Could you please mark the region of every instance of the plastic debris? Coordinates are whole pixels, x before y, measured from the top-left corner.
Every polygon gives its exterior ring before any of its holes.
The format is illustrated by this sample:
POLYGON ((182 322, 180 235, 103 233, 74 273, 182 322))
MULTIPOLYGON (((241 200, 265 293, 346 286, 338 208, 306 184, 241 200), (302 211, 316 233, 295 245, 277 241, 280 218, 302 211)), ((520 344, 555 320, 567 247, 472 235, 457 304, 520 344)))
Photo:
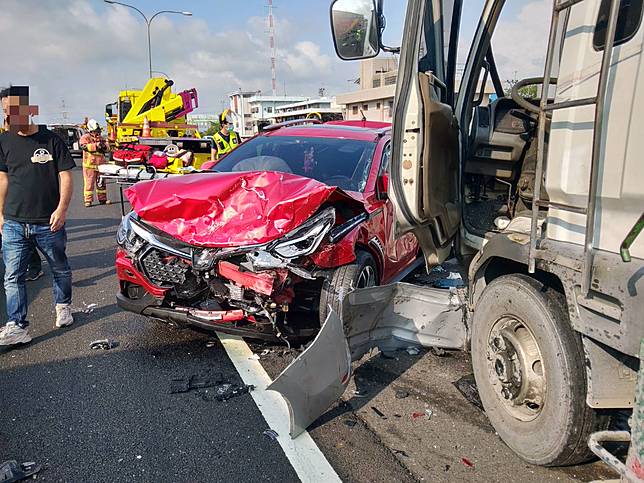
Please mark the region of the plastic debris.
POLYGON ((447 352, 443 349, 438 347, 430 347, 429 351, 434 355, 438 357, 443 357, 447 356, 447 352))
POLYGON ((366 396, 367 391, 357 389, 353 391, 353 396, 359 398, 367 397, 366 396))
POLYGON ((431 419, 432 415, 433 417, 433 412, 432 410, 427 408, 426 410, 425 408, 425 413, 428 419, 431 419))
POLYGON ((351 427, 352 427, 356 426, 357 422, 354 420, 350 419, 347 419, 343 420, 343 422, 346 426, 351 427))
POLYGON ((407 353, 412 356, 416 356, 420 354, 420 349, 417 347, 415 347, 411 346, 412 347, 408 347, 406 350, 407 353))
POLYGON ((220 373, 212 375, 192 375, 188 377, 180 378, 176 378, 171 381, 170 394, 184 393, 204 389, 200 394, 205 401, 216 400, 222 402, 247 393, 255 389, 253 385, 240 385, 224 380, 220 373), (212 392, 207 391, 208 388, 215 388, 212 392))
POLYGON ((484 411, 483 407, 476 385, 474 377, 472 374, 461 377, 460 379, 453 383, 454 385, 465 398, 467 400, 472 404, 482 411, 484 411))
POLYGON ((397 392, 396 390, 395 397, 397 399, 403 399, 408 397, 409 396, 409 392, 402 390, 398 390, 397 392))
POLYGON ((259 355, 254 353, 255 354, 252 354, 249 358, 249 360, 259 360, 260 358, 260 356, 259 355))
POLYGON ((271 429, 264 430, 262 434, 266 436, 271 440, 276 440, 279 436, 279 434, 275 431, 271 429))
POLYGON ((206 342, 206 346, 207 348, 211 348, 216 346, 216 341, 214 340, 210 340, 206 342))
POLYGON ((41 465, 38 465, 34 462, 26 462, 19 464, 14 460, 9 460, 0 464, 0 482, 4 482, 8 483, 20 481, 31 477, 37 474, 42 469, 41 465))
POLYGON ((456 272, 450 272, 447 277, 442 278, 438 280, 434 281, 432 285, 437 288, 458 288, 466 286, 460 274, 456 272))
POLYGON ((475 468, 475 465, 468 459, 464 457, 462 457, 461 460, 464 465, 469 468, 475 468))
POLYGON ((417 419, 426 416, 426 413, 424 412, 413 412, 411 415, 412 419, 417 419))
POLYGON ((379 417, 384 420, 388 419, 387 418, 384 413, 382 413, 379 409, 374 406, 371 406, 371 410, 379 417))
POLYGON ((392 449, 392 450, 395 455, 399 455, 405 457, 405 458, 409 458, 409 456, 404 450, 392 449))
POLYGON ((263 357, 273 352, 273 350, 269 349, 264 349, 260 355, 262 357, 263 357))
POLYGON ((84 306, 84 308, 82 310, 83 313, 89 314, 93 312, 98 306, 98 304, 94 303, 87 305, 83 304, 84 306))
POLYGON ((96 340, 90 343, 90 349, 95 350, 109 350, 118 346, 119 345, 117 341, 115 341, 108 339, 102 339, 100 340, 96 340))

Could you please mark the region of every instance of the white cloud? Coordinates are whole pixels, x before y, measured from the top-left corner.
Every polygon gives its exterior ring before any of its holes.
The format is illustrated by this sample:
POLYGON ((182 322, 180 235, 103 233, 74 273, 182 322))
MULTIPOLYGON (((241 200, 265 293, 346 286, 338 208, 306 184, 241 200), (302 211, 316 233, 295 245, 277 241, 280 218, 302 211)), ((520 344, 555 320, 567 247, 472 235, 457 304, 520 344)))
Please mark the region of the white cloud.
MULTIPOLYGON (((2 14, 0 18, 0 43, 3 47, 0 74, 0 85, 25 83, 32 87, 32 100, 41 106, 41 122, 59 121, 61 116, 61 101, 65 100, 70 120, 78 121, 86 115, 102 120, 104 104, 114 101, 120 89, 142 87, 147 79, 147 38, 144 24, 132 11, 121 7, 102 8, 89 0, 2 0, 2 14)), ((201 112, 220 111, 229 93, 240 88, 270 92, 270 64, 265 19, 258 17, 248 18, 244 29, 217 31, 202 19, 160 16, 152 24, 152 47, 153 69, 165 72, 173 79, 178 90, 196 87, 199 93, 201 112)), ((318 87, 325 86, 338 92, 346 88, 347 72, 357 71, 357 65, 346 64, 323 53, 321 48, 285 19, 278 19, 278 92, 282 92, 285 81, 288 94, 316 95, 318 87), (330 68, 333 62, 337 64, 335 69, 330 68)))

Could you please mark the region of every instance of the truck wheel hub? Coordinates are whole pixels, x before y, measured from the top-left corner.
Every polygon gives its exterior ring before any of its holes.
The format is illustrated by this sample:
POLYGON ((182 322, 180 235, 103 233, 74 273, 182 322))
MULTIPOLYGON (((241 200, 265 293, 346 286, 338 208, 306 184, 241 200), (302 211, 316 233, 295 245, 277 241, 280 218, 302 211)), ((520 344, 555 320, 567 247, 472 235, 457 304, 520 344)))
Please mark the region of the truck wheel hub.
POLYGON ((487 348, 488 376, 491 383, 504 409, 514 417, 523 421, 529 421, 535 419, 541 411, 545 398, 546 382, 540 350, 534 336, 528 327, 520 320, 513 316, 504 316, 496 321, 489 332, 487 348))

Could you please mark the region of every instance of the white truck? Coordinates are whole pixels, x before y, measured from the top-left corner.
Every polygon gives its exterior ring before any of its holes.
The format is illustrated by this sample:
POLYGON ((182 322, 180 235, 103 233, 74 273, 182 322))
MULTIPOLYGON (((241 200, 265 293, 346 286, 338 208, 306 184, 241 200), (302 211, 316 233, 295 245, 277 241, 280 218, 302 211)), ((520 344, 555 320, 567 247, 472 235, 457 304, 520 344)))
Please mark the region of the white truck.
POLYGON ((478 390, 488 418, 506 444, 527 462, 540 465, 570 465, 589 458, 588 440, 591 433, 607 428, 612 411, 632 408, 644 322, 644 239, 636 239, 644 223, 644 76, 642 0, 554 0, 543 76, 517 82, 509 96, 504 92, 491 46, 501 13, 512 1, 485 0, 459 86, 455 93, 456 57, 463 0, 409 0, 401 48, 383 46, 384 18, 382 0, 335 0, 330 9, 337 54, 346 61, 371 57, 382 51, 400 51, 388 191, 397 208, 398 233, 413 231, 420 240, 428 267, 442 263, 452 252, 469 261, 468 289, 464 293, 400 284, 356 290, 345 297, 341 314, 331 314, 313 344, 270 386, 288 399, 294 437, 341 395, 351 375, 351 363, 377 345, 382 351, 414 344, 470 350, 478 390), (487 80, 494 85, 497 98, 485 106, 481 101, 487 80), (521 96, 523 86, 539 85, 540 100, 521 96))

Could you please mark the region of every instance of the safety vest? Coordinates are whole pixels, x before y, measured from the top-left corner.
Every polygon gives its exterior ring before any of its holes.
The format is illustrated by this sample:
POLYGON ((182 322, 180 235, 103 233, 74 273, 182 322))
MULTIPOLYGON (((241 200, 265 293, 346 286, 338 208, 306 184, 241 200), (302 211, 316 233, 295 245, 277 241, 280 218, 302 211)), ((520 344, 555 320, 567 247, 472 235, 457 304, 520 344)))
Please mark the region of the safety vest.
POLYGON ((102 142, 100 137, 86 133, 81 137, 79 142, 83 152, 83 166, 86 168, 97 170, 98 166, 105 163, 105 153, 107 149, 106 143, 102 142))
POLYGON ((240 144, 240 140, 238 134, 233 131, 229 131, 229 141, 227 142, 220 132, 215 133, 213 137, 216 146, 217 152, 217 159, 233 150, 240 144))

